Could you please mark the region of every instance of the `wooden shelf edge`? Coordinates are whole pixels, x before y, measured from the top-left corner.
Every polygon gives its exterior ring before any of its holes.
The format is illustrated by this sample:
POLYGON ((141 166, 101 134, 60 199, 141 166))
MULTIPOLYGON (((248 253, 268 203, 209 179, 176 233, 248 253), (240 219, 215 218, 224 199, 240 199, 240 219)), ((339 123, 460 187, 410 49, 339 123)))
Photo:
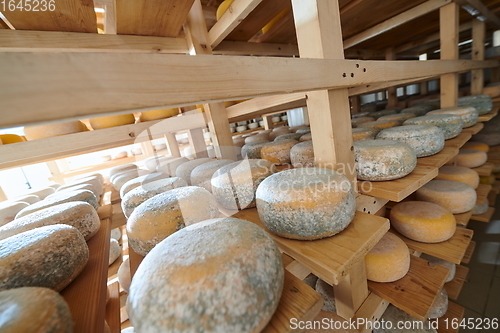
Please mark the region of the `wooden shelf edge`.
POLYGON ((450 299, 454 300, 458 299, 458 297, 461 291, 467 277, 469 270, 469 268, 465 266, 461 265, 456 265, 456 272, 453 280, 449 282, 445 283, 445 285, 444 286, 447 292, 450 299))
POLYGON ((471 218, 473 220, 481 222, 489 223, 491 220, 493 216, 495 211, 495 207, 489 207, 487 212, 479 215, 472 215, 471 218))
POLYGON ((484 204, 485 200, 486 200, 488 195, 492 188, 492 185, 480 184, 476 190, 477 196, 477 205, 481 205, 484 204))
POLYGON ((116 282, 108 286, 110 297, 107 303, 106 308, 106 321, 110 329, 111 333, 121 333, 120 310, 120 301, 119 288, 119 284, 120 283, 116 282))
POLYGON ((478 122, 478 123, 470 127, 463 129, 463 131, 470 133, 473 135, 477 134, 480 131, 484 128, 484 123, 480 122, 478 122))
POLYGON ((469 211, 464 213, 458 214, 454 214, 454 216, 456 220, 457 225, 466 228, 471 218, 472 214, 472 210, 469 211))
POLYGON ((459 148, 455 147, 445 146, 442 151, 434 155, 426 157, 418 158, 417 161, 417 165, 434 167, 439 168, 447 163, 455 157, 459 153, 459 148))
POLYGON ((464 255, 461 262, 467 264, 469 263, 475 249, 476 243, 476 242, 471 240, 469 246, 468 246, 464 255))
POLYGON ((479 116, 478 119, 479 122, 485 122, 489 121, 493 118, 498 114, 499 108, 498 106, 494 106, 493 109, 493 110, 486 114, 479 116))
POLYGON ((471 169, 474 170, 480 175, 478 176, 489 176, 492 174, 493 168, 493 164, 492 164, 488 162, 479 167, 473 168, 471 169))

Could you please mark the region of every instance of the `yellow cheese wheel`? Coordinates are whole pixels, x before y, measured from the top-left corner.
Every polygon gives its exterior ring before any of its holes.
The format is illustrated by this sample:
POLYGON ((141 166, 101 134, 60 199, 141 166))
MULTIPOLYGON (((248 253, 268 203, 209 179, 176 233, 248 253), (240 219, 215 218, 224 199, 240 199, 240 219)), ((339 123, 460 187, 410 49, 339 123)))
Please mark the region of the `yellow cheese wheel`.
POLYGON ((219 20, 233 2, 235 0, 226 0, 222 2, 217 9, 216 14, 216 19, 219 20))
POLYGON ((470 186, 475 189, 478 187, 480 179, 478 174, 476 171, 469 168, 458 166, 447 166, 440 167, 439 174, 433 179, 439 179, 456 181, 464 183, 470 186))
POLYGON ((0 145, 3 145, 3 142, 1 138, 0 139, 0 145))
POLYGON ((291 163, 290 155, 290 151, 292 147, 298 143, 298 140, 289 139, 288 140, 284 140, 273 142, 267 143, 261 148, 260 153, 262 159, 265 159, 277 165, 291 163))
POLYGON ((417 200, 428 201, 439 205, 449 210, 454 214, 464 213, 473 209, 477 200, 477 195, 475 190, 470 186, 461 182, 449 180, 432 180, 415 192, 416 194, 417 200))
POLYGON ((421 201, 408 201, 397 204, 391 209, 390 216, 391 226, 404 236, 413 240, 426 243, 438 243, 449 239, 454 235, 456 228, 456 222, 455 218, 451 212, 437 204, 421 201))
POLYGON ((490 147, 486 144, 481 142, 468 141, 470 142, 466 142, 462 147, 462 148, 469 149, 475 149, 483 151, 487 153, 488 153, 490 147))
POLYGON ((376 120, 375 118, 371 117, 367 116, 369 117, 359 117, 351 119, 351 126, 354 127, 362 126, 363 122, 364 123, 372 122, 376 120))
POLYGON ((380 130, 375 128, 367 128, 359 127, 357 128, 353 128, 352 131, 353 141, 368 140, 376 139, 375 138, 376 136, 380 130))
POLYGON ((460 149, 458 154, 456 157, 456 164, 459 166, 473 168, 481 166, 487 161, 487 154, 483 151, 475 149, 460 149))
POLYGON ((94 118, 90 119, 90 124, 94 130, 107 128, 125 125, 130 124, 135 124, 135 118, 133 114, 126 114, 124 115, 117 115, 109 116, 94 118))
POLYGON ((12 134, 0 134, 0 140, 1 140, 3 144, 9 144, 22 142, 26 141, 23 137, 18 135, 12 134))
POLYGON ((172 117, 180 113, 178 108, 172 108, 170 109, 165 109, 146 111, 142 112, 140 116, 140 121, 148 121, 162 119, 172 117))
POLYGON ((368 128, 383 129, 401 125, 402 121, 390 120, 378 120, 376 121, 364 123, 357 127, 368 128))
POLYGON ((270 21, 261 29, 262 33, 263 34, 267 33, 273 26, 287 14, 290 10, 289 8, 286 8, 283 10, 270 21))
MULTIPOLYGON (((281 135, 291 133, 290 129, 287 127, 283 126, 281 127, 276 128, 270 133, 269 134, 269 140, 273 140, 277 137, 281 135)), ((294 133, 302 133, 298 131, 294 133)))
POLYGON ((381 239, 370 251, 365 257, 366 273, 368 281, 369 280, 377 282, 392 282, 400 279, 408 273, 410 266, 410 254, 407 245, 397 236, 391 233, 386 233, 381 239))
POLYGON ((41 125, 29 126, 24 127, 25 136, 29 141, 34 140, 64 135, 74 133, 82 132, 88 130, 86 126, 80 121, 69 121, 71 122, 58 123, 41 125))

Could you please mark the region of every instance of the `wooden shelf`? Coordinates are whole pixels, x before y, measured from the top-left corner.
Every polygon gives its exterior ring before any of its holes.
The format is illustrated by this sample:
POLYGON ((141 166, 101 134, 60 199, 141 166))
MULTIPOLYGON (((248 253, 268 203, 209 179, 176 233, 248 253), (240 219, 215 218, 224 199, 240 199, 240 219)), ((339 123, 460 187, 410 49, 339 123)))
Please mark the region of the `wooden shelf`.
POLYGON ((358 181, 358 189, 361 193, 375 197, 397 202, 401 201, 438 175, 438 169, 435 167, 423 166, 417 165, 413 172, 403 178, 389 181, 372 182, 358 181))
POLYGON ((476 246, 476 242, 474 241, 470 241, 470 243, 467 248, 461 262, 467 264, 469 263, 474 251, 476 246))
POLYGON ((468 128, 463 129, 463 132, 468 132, 473 135, 477 134, 480 131, 484 128, 484 123, 480 122, 468 128))
MULTIPOLYGON (((331 285, 337 285, 349 272, 352 266, 364 257, 364 256, 381 238, 386 233, 389 228, 389 221, 384 218, 360 212, 356 212, 354 219, 346 229, 340 233, 334 236, 318 240, 310 241, 295 240, 283 238, 269 232, 280 248, 287 254, 311 270, 317 276, 326 282, 331 285)), ((241 218, 252 222, 267 230, 260 220, 256 208, 243 210, 234 215, 234 217, 241 218)))
POLYGON ((498 106, 494 106, 492 110, 489 113, 482 115, 479 116, 478 119, 479 122, 485 122, 489 121, 493 118, 498 114, 499 107, 498 106))
POLYGON ((116 282, 108 286, 110 297, 106 305, 106 321, 110 329, 111 333, 121 333, 120 310, 120 301, 119 288, 119 284, 120 283, 116 282))
POLYGON ((419 158, 417 160, 417 166, 427 166, 432 167, 439 168, 444 165, 448 162, 458 154, 459 148, 447 146, 445 146, 442 151, 437 154, 431 156, 419 158))
POLYGON ((500 192, 500 181, 498 180, 496 180, 494 184, 492 186, 492 191, 497 194, 499 194, 500 192))
POLYGON ((467 277, 469 270, 469 268, 465 266, 460 265, 456 265, 456 272, 453 280, 444 284, 444 286, 447 292, 449 298, 453 300, 457 300, 460 293, 467 277))
POLYGON ((476 189, 477 197, 477 204, 480 205, 484 204, 485 200, 487 199, 488 195, 492 188, 492 185, 479 184, 478 188, 476 189))
POLYGON ((448 310, 443 317, 438 318, 438 330, 437 328, 438 333, 457 333, 459 330, 459 328, 453 329, 451 325, 452 321, 458 321, 459 324, 462 319, 464 314, 465 308, 453 302, 449 301, 448 306, 448 310))
POLYGON ((477 173, 478 171, 479 176, 490 176, 492 173, 494 165, 487 162, 481 166, 476 168, 472 168, 473 171, 474 169, 477 173))
POLYGON ((464 213, 458 214, 454 214, 456 221, 457 225, 464 227, 466 227, 467 226, 472 215, 472 210, 469 211, 464 213))
POLYGON ((471 218, 473 220, 488 223, 490 222, 492 218, 495 211, 495 208, 493 207, 489 207, 487 212, 477 215, 472 215, 471 218))
POLYGON ((425 320, 428 316, 431 307, 440 291, 443 287, 449 270, 439 265, 430 266, 428 261, 412 255, 411 259, 409 272, 402 278, 394 282, 382 283, 368 281, 369 290, 409 314, 420 320, 425 320))
POLYGON ((461 263, 471 240, 474 231, 467 229, 458 227, 454 235, 449 240, 438 243, 423 243, 415 241, 405 237, 392 228, 389 230, 401 238, 408 246, 411 249, 437 257, 457 264, 461 263))
POLYGON ((457 137, 445 141, 445 147, 460 148, 467 142, 469 141, 472 136, 470 132, 464 132, 462 131, 457 137))

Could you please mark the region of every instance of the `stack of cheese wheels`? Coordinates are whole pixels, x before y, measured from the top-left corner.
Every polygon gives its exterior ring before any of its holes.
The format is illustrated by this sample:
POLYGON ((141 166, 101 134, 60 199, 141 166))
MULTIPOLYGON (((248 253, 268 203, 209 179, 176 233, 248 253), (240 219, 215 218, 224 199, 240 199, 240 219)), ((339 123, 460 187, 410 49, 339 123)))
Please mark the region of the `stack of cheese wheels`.
POLYGON ((443 131, 445 140, 453 138, 457 136, 461 133, 463 124, 463 120, 458 116, 454 115, 442 114, 436 114, 434 115, 428 115, 414 118, 406 120, 402 125, 433 125, 439 127, 443 131))
POLYGON ((358 128, 364 128, 383 129, 392 127, 400 125, 400 121, 388 120, 376 120, 378 121, 368 122, 364 123, 358 126, 358 128))
POLYGON ((427 115, 442 114, 449 114, 456 115, 461 117, 463 121, 463 128, 467 128, 472 126, 476 124, 478 120, 478 114, 477 110, 473 107, 456 107, 450 108, 440 109, 428 112, 427 115))
POLYGON ((256 194, 258 212, 261 220, 268 229, 278 235, 286 238, 308 240, 324 238, 334 235, 345 229, 354 218, 356 203, 352 186, 345 176, 331 169, 317 168, 297 168, 299 169, 286 170, 272 175, 267 178, 259 185, 256 194))
POLYGON ((68 122, 30 126, 24 127, 24 132, 26 137, 28 141, 34 140, 52 137, 74 133, 82 132, 88 130, 86 126, 80 121, 72 121, 68 122))
POLYGON ((311 128, 308 126, 304 127, 303 127, 295 131, 295 133, 306 134, 311 132, 311 128))
POLYGON ((479 115, 483 115, 488 113, 492 110, 493 106, 492 100, 490 96, 486 95, 473 95, 471 96, 466 96, 458 98, 458 106, 469 106, 473 107, 477 110, 479 115))
POLYGON ((487 153, 481 150, 473 149, 460 149, 458 154, 455 160, 457 165, 460 166, 471 168, 482 166, 487 161, 488 157, 487 153))
POLYGON ((369 116, 374 118, 377 119, 384 116, 389 115, 397 114, 401 109, 402 108, 390 108, 388 109, 387 109, 370 113, 369 116))
POLYGON ((458 166, 444 166, 439 169, 438 177, 436 175, 435 179, 449 180, 461 182, 466 184, 470 186, 476 190, 479 185, 480 179, 478 174, 476 171, 469 168, 458 166))
POLYGON ((189 185, 191 185, 191 174, 194 169, 198 166, 208 162, 213 161, 213 159, 209 158, 199 158, 184 163, 180 165, 177 167, 175 176, 176 176, 184 180, 189 185))
POLYGON ((488 153, 490 148, 489 145, 486 144, 481 142, 467 141, 462 147, 462 148, 467 149, 474 149, 483 151, 486 153, 488 153))
POLYGON ((185 157, 177 157, 165 162, 161 162, 158 166, 156 171, 165 173, 173 177, 176 175, 176 171, 179 166, 189 161, 190 160, 185 157))
POLYGON ((401 124, 405 121, 409 119, 413 118, 416 116, 412 113, 406 113, 402 114, 396 114, 383 116, 377 119, 378 121, 385 120, 389 120, 398 121, 400 125, 401 124))
POLYGON ((291 162, 290 157, 290 151, 292 147, 298 143, 298 140, 288 139, 287 140, 283 140, 275 142, 271 142, 264 145, 261 149, 260 154, 262 159, 265 159, 273 163, 278 165, 287 164, 291 162))
POLYGON ((254 159, 260 159, 261 157, 261 150, 263 146, 269 143, 269 141, 265 141, 261 142, 245 144, 242 148, 241 151, 241 154, 243 158, 254 159))
POLYGON ((400 279, 408 273, 410 266, 410 253, 406 244, 397 236, 391 233, 386 233, 381 239, 368 253, 365 257, 366 273, 367 279, 376 282, 392 282, 400 279))
POLYGON ((375 138, 379 131, 379 129, 373 128, 367 128, 359 127, 357 128, 353 128, 352 131, 353 141, 368 140, 376 139, 375 138))
POLYGON ((280 127, 278 127, 274 129, 273 130, 270 134, 269 132, 269 140, 273 140, 277 137, 281 135, 290 133, 290 131, 288 127, 284 126, 280 127))
POLYGON ((0 228, 0 240, 36 228, 49 225, 60 224, 66 224, 76 228, 87 241, 96 234, 100 226, 100 220, 95 209, 90 204, 83 202, 77 201, 73 202, 64 203, 43 209, 16 219, 0 228))
POLYGON ((417 157, 431 156, 441 151, 444 147, 444 133, 440 128, 430 125, 410 125, 406 126, 401 126, 385 129, 378 133, 376 139, 393 140, 407 143, 415 152, 417 157))
POLYGON ((364 123, 371 122, 375 121, 375 118, 371 117, 357 117, 359 118, 355 118, 351 119, 351 123, 352 127, 355 127, 359 126, 364 123))
POLYGON ((89 258, 89 249, 81 233, 75 228, 68 225, 57 224, 33 229, 7 238, 0 241, 0 279, 0 291, 7 289, 32 286, 49 288, 59 291, 68 285, 84 268, 89 258))
POLYGON ((314 288, 321 296, 323 299, 323 306, 321 310, 333 313, 336 313, 336 305, 335 298, 332 286, 322 280, 318 278, 317 278, 315 283, 314 288))
POLYGON ((36 211, 67 202, 79 201, 88 202, 96 211, 98 208, 98 204, 96 196, 90 191, 86 190, 76 190, 74 191, 63 192, 52 197, 43 200, 29 206, 19 211, 15 218, 18 218, 36 212, 36 211))
POLYGON ((432 180, 416 191, 417 200, 428 201, 439 205, 449 210, 454 214, 460 214, 472 210, 476 204, 477 196, 476 191, 470 186, 461 182, 450 180, 432 180))
MULTIPOLYGON (((374 325, 373 333, 400 333, 403 331, 400 327, 401 323, 414 323, 419 321, 410 315, 391 304, 389 305, 379 321, 386 323, 383 325, 374 325)), ((426 320, 421 324, 412 326, 411 333, 437 333, 437 330, 432 327, 430 320, 426 320)))
POLYGON ((363 140, 354 142, 354 151, 356 166, 357 178, 362 180, 377 181, 391 180, 401 178, 409 174, 415 169, 417 162, 417 157, 414 150, 407 143, 390 140, 363 140))
POLYGON ((4 333, 31 332, 61 332, 59 333, 73 332, 73 322, 70 310, 66 302, 60 294, 48 288, 36 287, 24 287, 7 290, 0 292, 0 309, 2 309, 2 320, 0 323, 0 331, 4 333))
POLYGON ((20 201, 8 201, 0 203, 0 226, 2 226, 14 220, 17 214, 24 209, 30 205, 29 203, 20 201))
POLYGON ((472 140, 482 142, 490 146, 500 145, 500 116, 496 116, 489 121, 485 123, 484 128, 477 134, 472 137, 472 140))
POLYGON ((233 160, 225 159, 215 160, 200 165, 193 169, 191 173, 191 183, 195 186, 199 186, 204 188, 212 193, 211 182, 212 177, 217 170, 224 166, 234 162, 233 160))
POLYGON ((121 204, 123 213, 127 218, 131 215, 135 208, 145 201, 161 193, 180 187, 187 186, 187 183, 179 177, 172 177, 168 178, 161 179, 144 184, 131 190, 123 196, 121 204))
POLYGON ((172 108, 168 109, 161 109, 157 110, 145 111, 141 112, 140 119, 141 122, 169 118, 175 116, 179 114, 179 109, 177 108, 172 108))
POLYGON ((313 140, 312 139, 312 134, 310 133, 305 133, 307 134, 303 134, 299 139, 300 142, 309 141, 313 140))
POLYGON ((137 332, 259 332, 265 327, 277 308, 284 284, 284 270, 280 252, 273 240, 263 229, 248 221, 232 218, 207 220, 187 227, 173 234, 158 244, 143 260, 133 278, 127 304, 127 311, 137 332))
POLYGON ((267 133, 261 133, 256 135, 255 135, 245 138, 245 144, 249 144, 263 142, 269 142, 269 134, 267 133))
POLYGON ((314 152, 313 145, 312 141, 305 141, 294 145, 290 151, 290 157, 291 163, 295 168, 304 167, 314 167, 315 165, 314 152))
POLYGON ((267 177, 276 172, 276 167, 269 161, 262 159, 249 159, 238 162, 235 162, 222 167, 215 172, 211 181, 212 191, 218 203, 224 207, 224 208, 238 210, 255 207, 255 192, 260 183, 267 177))
POLYGON ((145 184, 158 180, 168 178, 170 177, 164 173, 158 172, 156 173, 152 173, 137 177, 132 179, 128 181, 122 186, 121 185, 120 194, 120 198, 122 198, 130 191, 137 187, 143 186, 145 184))
POLYGON ((421 258, 427 260, 431 266, 433 266, 438 265, 448 269, 449 273, 447 278, 444 282, 449 282, 454 279, 456 271, 456 264, 443 259, 438 258, 424 253, 422 253, 421 258))
POLYGON ((290 139, 295 140, 299 140, 299 138, 304 134, 300 133, 289 133, 287 134, 283 134, 279 136, 274 139, 275 142, 279 141, 290 140, 290 139))
POLYGON ((136 253, 144 256, 150 252, 157 244, 175 232, 178 231, 186 226, 217 217, 219 213, 216 200, 212 194, 203 188, 194 186, 186 186, 188 187, 177 188, 157 195, 147 200, 134 209, 127 222, 127 234, 130 245, 136 253))
POLYGON ((94 130, 107 128, 126 125, 135 123, 135 118, 133 114, 125 114, 123 115, 117 115, 94 118, 89 120, 91 125, 94 130))
POLYGON ((27 195, 19 196, 14 198, 12 201, 21 202, 25 202, 29 204, 32 204, 37 202, 41 200, 37 195, 29 194, 27 195))
POLYGON ((435 203, 420 201, 408 201, 397 204, 391 209, 390 216, 391 225, 400 233, 404 236, 413 240, 426 243, 438 243, 449 239, 454 235, 456 228, 456 220, 452 213, 447 209, 435 203))

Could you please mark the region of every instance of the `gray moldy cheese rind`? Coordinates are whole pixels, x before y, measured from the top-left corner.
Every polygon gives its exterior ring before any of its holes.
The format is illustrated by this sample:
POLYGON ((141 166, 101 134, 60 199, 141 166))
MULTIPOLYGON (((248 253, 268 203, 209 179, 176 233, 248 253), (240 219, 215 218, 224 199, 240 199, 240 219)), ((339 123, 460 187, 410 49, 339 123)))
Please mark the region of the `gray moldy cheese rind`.
POLYGON ((221 159, 205 163, 194 168, 191 174, 191 183, 195 186, 199 186, 204 188, 210 192, 212 191, 211 186, 211 180, 215 172, 220 168, 224 166, 234 162, 233 160, 227 159, 221 159))
POLYGON ((286 140, 299 140, 299 138, 304 134, 300 133, 286 133, 288 134, 284 134, 280 135, 273 140, 274 142, 286 140))
POLYGON ((396 109, 390 108, 392 109, 387 109, 370 113, 368 116, 377 119, 383 116, 395 114, 396 114, 402 109, 396 109))
POLYGON ((179 166, 176 170, 176 176, 184 180, 185 180, 188 185, 191 185, 191 174, 192 172, 196 167, 205 163, 213 161, 213 159, 209 158, 199 158, 184 163, 179 166))
POLYGON ((478 121, 478 117, 479 115, 477 110, 473 107, 456 107, 452 108, 447 108, 435 110, 428 112, 427 115, 442 114, 449 114, 456 115, 461 117, 463 121, 463 128, 467 128, 475 125, 478 121))
POLYGON ((56 292, 48 288, 34 287, 25 287, 21 288, 10 289, 0 292, 0 311, 2 315, 2 320, 0 320, 0 332, 5 333, 28 333, 32 332, 43 333, 69 333, 73 332, 73 322, 70 310, 64 299, 56 292))
POLYGON ((416 117, 413 113, 405 113, 403 114, 396 114, 383 116, 377 119, 380 121, 383 120, 391 120, 398 121, 401 123, 409 119, 416 117))
POLYGON ((14 202, 7 201, 5 202, 0 203, 0 226, 2 226, 14 220, 17 214, 22 210, 27 207, 29 207, 29 203, 25 202, 18 201, 14 202))
POLYGON ((267 177, 275 173, 276 169, 273 163, 263 159, 247 159, 242 161, 231 163, 219 169, 215 172, 211 181, 212 191, 218 203, 228 209, 236 209, 240 210, 255 207, 255 193, 260 183, 267 177))
POLYGON ((44 226, 58 224, 65 224, 76 228, 87 241, 93 237, 100 227, 100 219, 95 209, 89 203, 78 201, 61 204, 42 209, 14 220, 0 228, 0 240, 7 238, 16 234, 44 226))
POLYGON ((431 156, 441 151, 444 147, 444 133, 440 128, 430 125, 409 125, 407 126, 401 126, 385 129, 378 133, 376 139, 394 140, 406 143, 415 151, 417 157, 431 156))
POLYGON ((242 158, 255 159, 260 159, 261 157, 261 151, 262 147, 270 142, 271 141, 263 141, 265 142, 253 143, 246 144, 242 147, 241 154, 242 158))
POLYGON ((171 190, 157 195, 147 200, 137 207, 130 216, 127 222, 127 234, 129 243, 136 253, 144 256, 150 252, 158 243, 172 234, 188 225, 194 224, 209 219, 216 218, 219 213, 216 200, 212 194, 203 188, 194 186, 188 186, 171 190))
POLYGON ((357 178, 361 180, 378 181, 383 181, 401 178, 409 174, 415 169, 417 162, 417 158, 413 149, 407 143, 390 140, 364 140, 354 142, 354 150, 357 174, 357 178))
POLYGON ((492 110, 493 106, 492 100, 490 96, 488 95, 473 95, 471 96, 466 96, 458 98, 458 106, 471 106, 475 108, 478 112, 479 115, 483 115, 488 113, 492 110))
POLYGON ((425 114, 433 109, 431 106, 423 105, 414 105, 414 106, 404 109, 400 112, 401 114, 410 113, 414 114, 417 118, 418 117, 425 115, 425 114))
POLYGON ((461 117, 455 115, 447 114, 436 114, 434 115, 428 115, 414 118, 406 120, 402 125, 433 125, 438 127, 443 131, 445 140, 451 139, 457 136, 461 133, 463 125, 463 121, 461 117))
POLYGON ((291 163, 294 168, 305 167, 314 167, 315 165, 314 152, 313 145, 312 141, 307 141, 296 144, 292 147, 290 151, 290 157, 291 163))
POLYGON ((67 186, 58 188, 56 192, 55 193, 48 196, 45 198, 51 198, 60 194, 64 192, 68 192, 78 190, 87 190, 91 191, 98 199, 100 195, 92 184, 77 184, 75 185, 67 186))
POLYGON ((127 310, 136 332, 260 332, 268 322, 277 308, 282 292, 284 280, 284 268, 279 250, 272 238, 261 228, 248 221, 232 218, 208 220, 189 226, 173 234, 158 244, 143 260, 133 278, 127 303, 127 310))
POLYGON ((21 233, 0 241, 0 286, 0 290, 30 286, 45 287, 60 291, 70 283, 84 268, 89 258, 89 250, 83 236, 76 228, 66 225, 57 224, 38 228, 21 233))
POLYGON ((151 182, 154 181, 162 179, 169 178, 170 177, 166 174, 161 172, 157 172, 153 173, 149 173, 132 179, 123 184, 120 189, 120 198, 123 198, 126 193, 135 188, 151 182))
POLYGON ((294 239, 309 240, 324 238, 335 235, 346 228, 354 217, 356 206, 353 188, 345 176, 333 170, 320 168, 298 168, 277 173, 265 179, 259 186, 256 193, 258 213, 263 224, 272 232, 282 237, 294 239))

